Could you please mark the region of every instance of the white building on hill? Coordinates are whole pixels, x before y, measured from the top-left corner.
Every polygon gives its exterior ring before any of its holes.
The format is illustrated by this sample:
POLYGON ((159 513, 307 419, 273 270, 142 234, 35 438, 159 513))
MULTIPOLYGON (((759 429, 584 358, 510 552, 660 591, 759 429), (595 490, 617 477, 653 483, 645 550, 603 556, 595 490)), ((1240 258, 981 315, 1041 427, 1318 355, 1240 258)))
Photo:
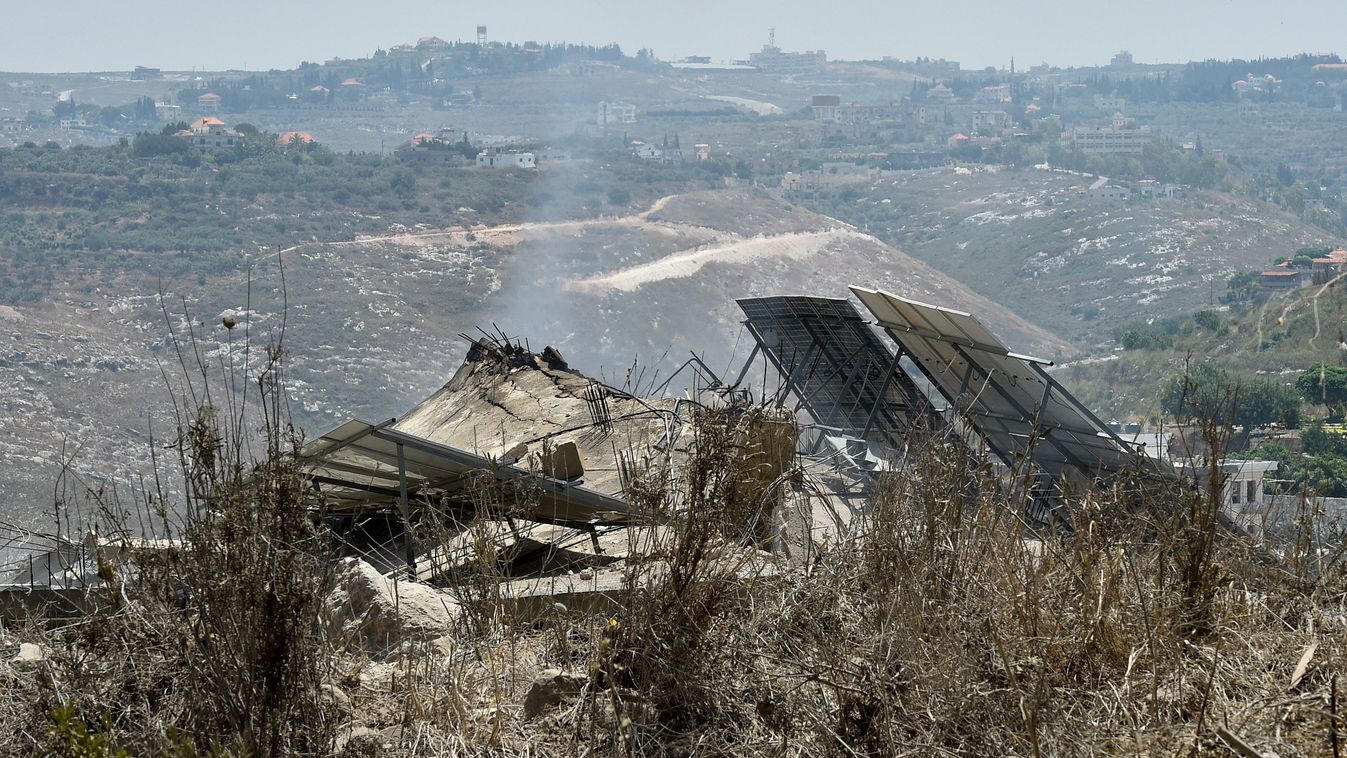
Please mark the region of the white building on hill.
POLYGON ((520 152, 502 153, 493 148, 489 148, 477 155, 477 166, 481 168, 500 169, 531 169, 536 168, 536 156, 530 152, 520 152))

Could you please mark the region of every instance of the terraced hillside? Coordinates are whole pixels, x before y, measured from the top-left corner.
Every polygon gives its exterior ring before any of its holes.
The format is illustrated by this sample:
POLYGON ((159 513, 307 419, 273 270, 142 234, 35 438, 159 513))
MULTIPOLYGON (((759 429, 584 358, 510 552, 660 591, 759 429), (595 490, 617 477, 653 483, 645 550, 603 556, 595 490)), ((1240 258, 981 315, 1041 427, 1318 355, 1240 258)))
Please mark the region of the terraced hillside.
POLYGON ((1146 316, 1191 313, 1223 294, 1229 277, 1237 271, 1265 267, 1274 256, 1291 254, 1299 246, 1334 243, 1325 233, 1272 206, 1221 192, 1195 192, 1178 199, 1091 200, 1081 195, 1096 177, 1036 169, 975 171, 964 169, 890 175, 839 201, 817 203, 817 207, 858 225, 1059 336, 1086 344, 1109 340, 1116 325, 1146 316))

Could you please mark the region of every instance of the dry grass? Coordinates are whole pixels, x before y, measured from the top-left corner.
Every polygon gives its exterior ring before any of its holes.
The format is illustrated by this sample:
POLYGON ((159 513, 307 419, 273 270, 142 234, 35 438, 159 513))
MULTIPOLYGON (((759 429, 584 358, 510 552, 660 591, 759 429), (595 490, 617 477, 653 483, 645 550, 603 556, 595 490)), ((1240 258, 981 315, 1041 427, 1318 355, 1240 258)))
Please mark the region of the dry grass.
POLYGON ((497 557, 480 540, 482 572, 461 590, 472 608, 435 641, 407 643, 378 659, 342 645, 323 624, 322 602, 330 587, 323 536, 306 516, 282 406, 275 395, 262 415, 265 444, 256 470, 244 465, 237 434, 203 403, 184 429, 184 467, 194 516, 182 526, 183 547, 137 564, 108 566, 118 590, 79 624, 11 632, 50 651, 45 663, 0 667, 0 753, 113 756, 119 746, 139 755, 444 755, 467 754, 600 755, 1225 755, 1239 742, 1265 755, 1334 755, 1334 736, 1346 730, 1333 688, 1347 649, 1347 578, 1334 547, 1303 538, 1271 551, 1227 533, 1217 515, 1219 481, 1162 488, 1138 476, 1068 498, 1069 527, 1044 536, 1024 527, 1022 497, 986 459, 939 436, 911 440, 906 465, 877 486, 868 515, 802 565, 765 556, 771 511, 794 481, 794 425, 764 408, 704 410, 694 419, 685 463, 631 482, 629 498, 656 518, 678 517, 631 561, 613 612, 597 615, 559 607, 542 618, 515 619, 493 593, 497 557), (535 674, 552 666, 577 672, 585 684, 539 718, 525 719, 519 707, 535 674), (331 687, 350 696, 350 711, 330 705, 331 687))

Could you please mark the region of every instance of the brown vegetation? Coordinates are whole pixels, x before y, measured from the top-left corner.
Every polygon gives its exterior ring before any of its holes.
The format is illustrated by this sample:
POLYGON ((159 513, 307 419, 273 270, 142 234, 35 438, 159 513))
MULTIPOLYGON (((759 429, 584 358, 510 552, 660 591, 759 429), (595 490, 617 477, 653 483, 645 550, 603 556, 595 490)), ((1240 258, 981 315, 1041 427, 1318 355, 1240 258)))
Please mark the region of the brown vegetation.
MULTIPOLYGON (((263 453, 248 466, 241 425, 202 400, 180 440, 190 508, 170 547, 123 561, 140 543, 126 538, 99 569, 112 588, 98 593, 95 611, 71 624, 30 625, 3 633, 41 651, 2 666, 0 751, 7 754, 108 755, 238 755, 645 754, 898 755, 1222 754, 1230 750, 1286 755, 1335 755, 1344 726, 1335 690, 1347 640, 1342 544, 1319 544, 1307 533, 1275 552, 1225 533, 1217 516, 1219 484, 1159 489, 1140 480, 1078 495, 1070 503, 1070 529, 1034 535, 1017 516, 1025 505, 989 461, 944 437, 913 438, 905 465, 881 480, 863 517, 803 562, 782 561, 760 550, 781 485, 794 475, 792 420, 764 407, 707 409, 696 421, 687 458, 677 469, 628 483, 629 501, 669 528, 653 529, 602 613, 556 603, 548 613, 524 616, 492 592, 498 561, 484 546, 478 571, 448 591, 444 628, 370 648, 334 623, 328 537, 310 516, 273 364, 261 377, 263 453)), ((158 495, 142 499, 137 510, 171 521, 158 495)), ((103 517, 126 527, 126 510, 104 501, 103 517)), ((482 512, 496 507, 484 484, 482 512)))

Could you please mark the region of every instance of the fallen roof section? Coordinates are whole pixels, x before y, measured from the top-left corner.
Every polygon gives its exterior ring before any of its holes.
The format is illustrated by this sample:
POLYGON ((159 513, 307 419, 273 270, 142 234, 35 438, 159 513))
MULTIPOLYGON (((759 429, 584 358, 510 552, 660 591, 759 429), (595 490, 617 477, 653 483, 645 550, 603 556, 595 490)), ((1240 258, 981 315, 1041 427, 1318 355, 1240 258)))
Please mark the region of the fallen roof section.
POLYGON ((576 485, 391 428, 390 424, 374 425, 352 419, 304 446, 299 458, 322 493, 329 513, 354 512, 381 506, 404 505, 413 499, 438 501, 470 498, 481 484, 481 475, 488 475, 520 496, 521 505, 527 508, 526 515, 538 521, 571 525, 591 525, 624 523, 630 514, 624 501, 581 485, 576 485))

